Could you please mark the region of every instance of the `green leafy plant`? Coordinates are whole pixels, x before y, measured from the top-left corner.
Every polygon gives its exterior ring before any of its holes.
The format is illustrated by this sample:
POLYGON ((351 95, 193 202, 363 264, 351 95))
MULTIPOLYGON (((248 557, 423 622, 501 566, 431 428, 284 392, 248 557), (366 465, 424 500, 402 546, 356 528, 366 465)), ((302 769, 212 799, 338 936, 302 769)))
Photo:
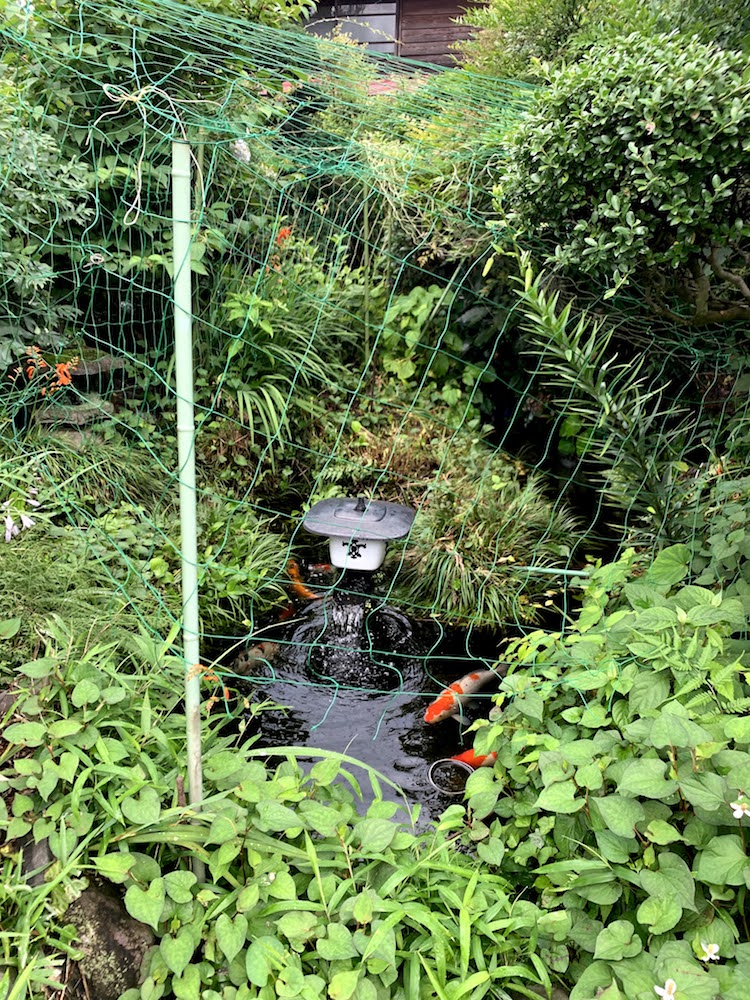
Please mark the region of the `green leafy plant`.
POLYGON ((145 637, 134 659, 125 663, 111 645, 85 645, 59 624, 50 630, 46 656, 23 665, 13 691, 12 714, 2 730, 0 824, 7 838, 0 896, 3 907, 2 961, 11 969, 31 971, 15 995, 38 996, 58 955, 80 958, 66 914, 70 902, 94 875, 120 886, 128 913, 156 932, 141 988, 125 994, 127 999, 196 995, 201 992, 267 1000, 285 995, 316 1000, 326 993, 332 1000, 411 1000, 415 997, 478 1000, 505 988, 532 1000, 552 985, 536 946, 552 941, 554 927, 533 903, 513 898, 509 884, 455 849, 455 820, 418 835, 398 802, 384 798, 382 778, 364 766, 370 804, 364 809, 357 761, 329 752, 281 747, 270 753, 222 734, 214 719, 204 722, 205 767, 204 800, 199 811, 180 805, 177 787, 185 771, 179 704, 182 666, 169 650, 145 637), (18 838, 31 835, 37 842, 46 838, 52 858, 43 883, 29 887, 17 861, 18 838), (196 857, 206 866, 207 880, 200 883, 188 865, 196 857))
MULTIPOLYGON (((266 612, 286 596, 284 571, 290 552, 287 541, 277 532, 274 519, 259 517, 243 503, 229 502, 223 505, 205 502, 198 507, 199 528, 198 553, 200 565, 199 591, 202 626, 207 633, 221 634, 229 627, 238 628, 243 621, 255 614, 266 612)), ((167 594, 178 586, 181 572, 180 563, 179 525, 173 520, 167 532, 155 541, 149 561, 143 567, 144 578, 154 587, 167 594)))
POLYGON ((674 522, 686 489, 683 477, 686 468, 683 458, 691 443, 699 437, 700 425, 685 416, 683 408, 665 399, 666 385, 654 385, 644 371, 646 359, 620 360, 614 348, 613 329, 583 313, 576 318, 571 301, 561 307, 559 293, 545 291, 545 275, 534 275, 529 255, 522 255, 523 285, 522 296, 523 328, 529 337, 521 349, 537 361, 537 374, 560 417, 560 433, 563 451, 571 452, 586 466, 598 470, 603 480, 603 497, 629 519, 629 530, 636 529, 642 539, 682 540, 682 532, 674 522))
POLYGON ((319 443, 321 467, 314 499, 339 493, 344 489, 410 505, 418 512, 405 549, 392 548, 386 565, 393 576, 392 595, 419 615, 434 615, 443 621, 500 625, 508 621, 527 622, 536 620, 543 608, 551 606, 565 573, 555 574, 555 566, 563 571, 570 561, 578 538, 578 522, 565 505, 548 499, 542 477, 529 471, 523 463, 492 447, 487 440, 490 428, 480 428, 475 418, 460 430, 452 430, 448 411, 436 409, 430 417, 405 411, 398 396, 363 405, 340 438, 334 455, 319 443))
POLYGON ((645 300, 655 312, 679 324, 698 325, 745 319, 750 313, 745 256, 750 232, 745 203, 748 156, 745 122, 750 114, 750 92, 743 56, 692 39, 666 35, 651 37, 634 33, 613 45, 594 46, 578 62, 551 73, 550 86, 539 94, 536 108, 513 135, 505 176, 496 191, 498 208, 506 215, 506 225, 524 240, 544 242, 549 262, 574 274, 587 275, 607 284, 611 295, 627 280, 642 288, 645 300))
POLYGON ((25 102, 22 88, 14 92, 6 82, 0 88, 0 142, 5 150, 7 165, 0 182, 0 198, 3 208, 0 218, 0 370, 7 368, 31 344, 58 349, 68 336, 67 326, 77 314, 75 307, 65 301, 55 287, 56 257, 76 228, 84 225, 93 215, 88 190, 86 166, 78 158, 64 157, 59 140, 50 132, 40 130, 38 118, 25 102))
POLYGON ((562 633, 535 632, 510 642, 502 657, 511 665, 490 718, 477 724, 476 751, 497 753, 496 768, 477 771, 467 781, 469 835, 482 859, 528 884, 549 907, 564 903, 553 965, 573 985, 571 1000, 588 1000, 597 994, 640 1000, 673 979, 679 1000, 742 996, 750 951, 750 933, 744 914, 750 868, 745 839, 750 806, 744 796, 750 782, 750 731, 745 714, 750 704, 747 669, 729 637, 748 624, 741 600, 688 583, 690 549, 680 545, 663 550, 652 563, 628 550, 618 562, 595 570, 585 588, 582 608, 562 633), (709 945, 721 961, 707 957, 709 945))

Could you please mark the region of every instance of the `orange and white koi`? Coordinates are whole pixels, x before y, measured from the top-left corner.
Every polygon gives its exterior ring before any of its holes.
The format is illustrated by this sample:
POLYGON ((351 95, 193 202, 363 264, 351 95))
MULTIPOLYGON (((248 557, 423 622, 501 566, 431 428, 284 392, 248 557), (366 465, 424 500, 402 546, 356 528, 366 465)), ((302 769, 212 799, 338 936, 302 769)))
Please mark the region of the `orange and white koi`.
POLYGON ((497 752, 491 752, 485 755, 476 754, 473 748, 449 758, 452 760, 466 764, 475 769, 481 767, 494 765, 497 758, 497 752))
POLYGON ((427 707, 424 717, 424 721, 429 724, 437 723, 457 713, 469 698, 481 688, 496 678, 498 674, 492 670, 482 670, 469 673, 443 690, 435 700, 427 707))
POLYGON ((316 593, 306 586, 302 578, 298 564, 295 560, 289 560, 287 564, 287 572, 291 581, 291 590, 294 596, 306 601, 321 600, 325 595, 316 593))

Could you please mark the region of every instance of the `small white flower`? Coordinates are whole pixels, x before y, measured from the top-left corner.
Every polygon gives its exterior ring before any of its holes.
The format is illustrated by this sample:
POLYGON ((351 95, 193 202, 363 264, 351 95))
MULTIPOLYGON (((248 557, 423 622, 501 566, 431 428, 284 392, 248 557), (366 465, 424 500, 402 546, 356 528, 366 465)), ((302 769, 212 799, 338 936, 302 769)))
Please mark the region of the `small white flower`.
POLYGON ((676 982, 671 978, 666 980, 664 987, 654 986, 655 993, 664 1000, 672 1000, 675 996, 677 988, 676 982))
POLYGON ((36 507, 40 506, 40 502, 30 497, 27 499, 27 503, 32 506, 36 507))
POLYGON ((732 808, 734 818, 739 819, 750 812, 750 805, 744 801, 744 794, 740 793, 736 802, 730 802, 730 808, 732 808))
POLYGON ((701 941, 700 943, 703 950, 703 954, 699 956, 700 959, 707 962, 719 960, 719 945, 715 943, 708 943, 701 941))
POLYGON ((36 523, 33 519, 27 515, 22 512, 20 516, 22 528, 26 529, 31 527, 36 523))
POLYGON ((11 538, 19 534, 19 529, 10 515, 6 515, 5 520, 5 542, 7 543, 11 542, 11 538))

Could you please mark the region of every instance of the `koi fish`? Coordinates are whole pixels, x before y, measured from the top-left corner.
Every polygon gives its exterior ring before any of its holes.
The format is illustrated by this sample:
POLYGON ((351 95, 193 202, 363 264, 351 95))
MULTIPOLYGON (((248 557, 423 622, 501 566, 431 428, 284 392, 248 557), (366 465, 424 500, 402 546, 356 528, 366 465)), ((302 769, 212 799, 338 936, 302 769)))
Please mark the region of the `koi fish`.
POLYGON ((466 764, 474 769, 485 766, 493 766, 497 758, 497 752, 491 752, 485 755, 476 754, 472 748, 449 759, 466 764))
POLYGON ((469 673, 443 690, 435 700, 427 707, 424 717, 424 721, 429 724, 437 723, 457 713, 469 698, 482 687, 497 678, 498 674, 492 670, 482 670, 469 673))
POLYGON ((316 593, 306 586, 302 578, 298 564, 295 560, 289 560, 287 564, 287 572, 291 581, 291 590, 294 595, 302 600, 307 601, 318 600, 322 599, 325 595, 316 593))

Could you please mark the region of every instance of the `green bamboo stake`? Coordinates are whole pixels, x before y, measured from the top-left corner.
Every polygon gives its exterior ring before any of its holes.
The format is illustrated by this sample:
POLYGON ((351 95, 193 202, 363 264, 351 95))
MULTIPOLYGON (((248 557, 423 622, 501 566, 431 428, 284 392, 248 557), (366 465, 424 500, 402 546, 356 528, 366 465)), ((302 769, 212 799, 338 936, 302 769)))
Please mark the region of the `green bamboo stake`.
MULTIPOLYGON (((173 279, 177 432, 178 452, 181 538, 181 562, 183 630, 183 654, 186 668, 185 683, 185 702, 189 803, 197 807, 202 800, 202 781, 200 685, 196 474, 192 330, 191 247, 191 149, 186 141, 173 141, 172 146, 173 279)), ((193 870, 200 881, 205 875, 204 863, 194 860, 193 870)))

